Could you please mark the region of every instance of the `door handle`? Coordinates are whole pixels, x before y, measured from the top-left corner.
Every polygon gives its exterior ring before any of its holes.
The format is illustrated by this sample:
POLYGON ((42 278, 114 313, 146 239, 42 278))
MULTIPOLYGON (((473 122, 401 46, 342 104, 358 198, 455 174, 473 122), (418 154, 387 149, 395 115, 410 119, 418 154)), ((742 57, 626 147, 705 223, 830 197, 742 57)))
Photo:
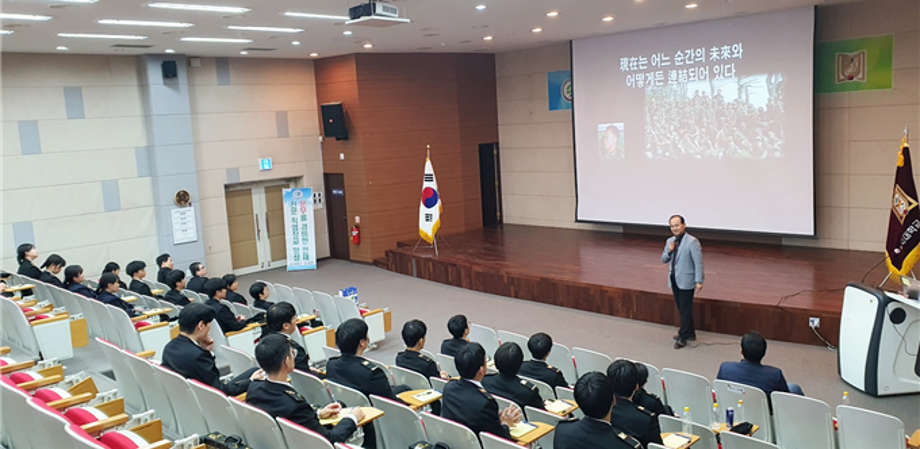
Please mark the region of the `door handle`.
POLYGON ((255 222, 257 234, 257 240, 261 241, 261 233, 258 214, 255 214, 255 222))

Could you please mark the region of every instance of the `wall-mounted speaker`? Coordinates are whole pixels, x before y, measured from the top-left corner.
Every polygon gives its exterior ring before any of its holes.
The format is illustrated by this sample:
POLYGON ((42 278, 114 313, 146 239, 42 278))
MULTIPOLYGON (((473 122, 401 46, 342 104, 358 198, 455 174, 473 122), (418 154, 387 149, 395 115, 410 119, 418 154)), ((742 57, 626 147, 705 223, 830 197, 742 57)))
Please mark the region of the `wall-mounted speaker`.
POLYGON ((161 65, 163 78, 166 79, 177 78, 178 76, 177 66, 177 62, 173 60, 166 60, 168 61, 163 61, 161 65))
POLYGON ((337 140, 348 140, 348 132, 345 125, 344 116, 344 110, 341 102, 329 103, 321 105, 321 112, 323 123, 323 129, 324 137, 333 137, 337 140))

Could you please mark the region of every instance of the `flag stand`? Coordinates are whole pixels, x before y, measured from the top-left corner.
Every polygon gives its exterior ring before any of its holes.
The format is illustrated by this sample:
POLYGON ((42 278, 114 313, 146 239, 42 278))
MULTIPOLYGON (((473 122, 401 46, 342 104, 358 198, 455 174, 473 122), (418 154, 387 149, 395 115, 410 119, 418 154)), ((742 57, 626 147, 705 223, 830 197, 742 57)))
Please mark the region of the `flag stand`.
MULTIPOLYGON (((908 143, 909 133, 909 129, 907 125, 905 125, 903 133, 901 148, 901 152, 905 150, 909 149, 908 143)), ((892 272, 889 270, 885 278, 881 282, 878 287, 881 288, 892 276, 892 272)), ((896 171, 895 184, 895 198, 898 198, 897 193, 900 189, 897 178, 899 171, 896 171)), ((904 163, 904 159, 908 159, 908 157, 904 157, 903 154, 899 152, 899 159, 898 168, 904 163)), ((910 179, 911 190, 915 191, 912 195, 916 196, 915 187, 913 186, 914 182, 910 179)), ((917 279, 913 269, 910 270, 911 277, 915 280, 917 279)), ((897 278, 897 285, 902 285, 901 279, 902 275, 897 278)), ((890 261, 890 257, 888 255, 888 250, 886 247, 886 259, 890 261)), ((911 168, 909 162, 906 167, 909 171, 911 168)), ((889 267, 893 267, 889 261, 889 267)), ((908 177, 912 178, 912 174, 908 177)), ((902 225, 903 223, 903 217, 902 219, 902 225)), ((905 212, 904 216, 906 216, 905 212)))
MULTIPOLYGON (((421 246, 421 248, 433 248, 437 258, 439 256, 438 239, 443 240, 443 243, 450 246, 448 242, 442 237, 435 235, 432 244, 427 246, 421 246)), ((424 240, 420 237, 414 248, 412 253, 415 253, 421 243, 424 240)))

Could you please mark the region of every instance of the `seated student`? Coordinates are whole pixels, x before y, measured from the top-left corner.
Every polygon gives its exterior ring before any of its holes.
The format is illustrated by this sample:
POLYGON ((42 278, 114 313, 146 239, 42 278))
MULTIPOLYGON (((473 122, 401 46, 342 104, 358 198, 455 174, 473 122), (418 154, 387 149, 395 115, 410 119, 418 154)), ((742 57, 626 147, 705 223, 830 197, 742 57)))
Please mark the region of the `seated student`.
POLYGON ((209 299, 204 303, 215 311, 217 321, 223 333, 233 332, 241 330, 247 326, 247 322, 244 316, 235 316, 233 311, 226 305, 219 301, 225 299, 227 288, 226 284, 222 279, 216 278, 208 280, 205 284, 205 291, 209 299))
POLYGON ((495 365, 499 372, 497 375, 487 375, 482 380, 483 387, 490 393, 511 400, 523 410, 526 405, 539 409, 544 409, 543 399, 538 391, 537 386, 517 376, 523 360, 523 351, 515 342, 508 342, 501 345, 494 354, 495 365))
POLYGON ((278 334, 271 334, 262 339, 255 349, 255 355, 259 365, 266 374, 266 379, 250 382, 247 391, 246 402, 251 405, 264 411, 274 418, 284 418, 319 434, 332 443, 337 443, 347 441, 357 429, 357 425, 365 416, 361 408, 355 408, 336 425, 330 429, 320 425, 319 420, 337 415, 341 410, 341 405, 335 401, 316 411, 293 387, 287 378, 295 370, 295 352, 286 336, 278 334))
POLYGON ((230 396, 236 396, 245 393, 251 381, 264 379, 264 372, 256 368, 252 368, 241 373, 227 383, 221 382, 219 371, 216 365, 214 356, 211 352, 215 343, 209 336, 210 327, 215 316, 214 310, 204 304, 192 303, 182 309, 179 314, 178 320, 180 335, 166 344, 163 351, 162 366, 169 369, 186 378, 193 379, 217 389, 230 396))
POLYGON ((597 372, 589 372, 577 380, 574 390, 574 396, 579 408, 584 412, 585 417, 579 420, 561 421, 556 425, 553 447, 557 449, 641 449, 643 445, 639 441, 617 428, 611 421, 611 410, 615 401, 613 388, 610 382, 604 374, 597 372))
POLYGON ((781 369, 761 363, 767 349, 767 342, 758 331, 751 331, 743 336, 741 342, 741 353, 743 360, 739 362, 723 362, 720 367, 716 379, 740 383, 756 387, 763 391, 766 395, 771 412, 772 408, 771 395, 773 391, 786 392, 803 395, 801 387, 796 384, 787 383, 781 369))
POLYGON ((197 293, 205 294, 205 289, 204 285, 207 280, 207 271, 204 265, 198 262, 195 262, 190 265, 189 271, 193 277, 187 281, 186 288, 197 293))
POLYGON ((96 298, 95 292, 87 286, 83 284, 85 280, 82 267, 78 265, 70 265, 64 269, 64 288, 74 293, 79 294, 88 298, 96 298))
POLYGON ((645 364, 641 363, 635 363, 637 371, 639 388, 633 398, 633 402, 647 409, 660 415, 666 415, 675 416, 671 407, 664 405, 660 398, 656 395, 645 390, 644 386, 647 384, 649 372, 645 364))
POLYGON ((561 370, 552 366, 547 364, 546 360, 553 346, 552 338, 548 334, 540 332, 531 336, 527 344, 529 352, 531 353, 532 359, 523 363, 520 369, 519 374, 523 376, 542 381, 554 389, 558 386, 565 387, 569 386, 561 370))
POLYGON ((258 309, 265 310, 267 311, 274 303, 266 300, 270 295, 270 290, 264 282, 255 282, 250 286, 249 291, 250 296, 252 297, 254 301, 252 307, 258 309))
POLYGON ((296 322, 296 311, 292 304, 285 302, 281 302, 271 306, 266 313, 266 323, 263 335, 275 333, 283 335, 289 339, 291 345, 295 351, 295 363, 294 368, 303 372, 312 374, 321 378, 325 378, 325 374, 311 367, 309 363, 309 354, 299 343, 289 337, 295 332, 300 332, 296 322))
POLYGON ((451 356, 455 356, 461 348, 468 344, 469 324, 467 318, 463 315, 455 315, 448 320, 448 331, 454 337, 443 341, 439 353, 451 356))
MULTIPOLYGON (((42 272, 39 268, 34 265, 34 261, 38 258, 38 253, 35 245, 28 243, 23 243, 18 246, 17 251, 17 262, 19 263, 18 274, 24 276, 34 279, 39 280, 41 276, 42 272)), ((32 289, 21 290, 22 297, 34 295, 32 289)))
POLYGON ((236 275, 232 274, 226 274, 221 278, 227 285, 227 292, 226 299, 231 302, 249 306, 246 300, 242 295, 237 293, 239 285, 236 275))
POLYGON ((480 344, 474 342, 466 345, 455 355, 455 363, 461 379, 451 381, 444 387, 441 416, 468 427, 476 435, 484 431, 511 441, 510 428, 521 420, 522 413, 519 408, 509 407, 499 412, 498 402, 483 388, 482 382, 487 370, 487 361, 485 351, 480 344))
POLYGON ((171 270, 166 276, 164 283, 171 289, 164 295, 164 300, 181 307, 188 306, 191 302, 186 296, 181 293, 185 286, 185 273, 180 270, 171 270))
POLYGON ((119 288, 127 290, 127 286, 124 282, 120 280, 119 276, 120 268, 119 264, 115 262, 108 262, 104 267, 102 274, 106 274, 110 273, 115 275, 118 280, 119 288))
POLYGON ((119 291, 118 277, 112 273, 106 273, 101 276, 98 285, 96 293, 96 299, 106 304, 114 306, 123 310, 132 318, 139 315, 131 305, 115 294, 119 291))
POLYGON ((5 292, 5 289, 9 286, 8 283, 11 279, 11 274, 4 271, 0 271, 0 294, 4 297, 12 297, 15 295, 10 292, 5 292))
POLYGON ((130 282, 128 290, 141 295, 149 297, 153 297, 152 291, 147 284, 143 282, 143 278, 147 275, 145 270, 146 264, 142 261, 131 261, 126 267, 126 273, 132 278, 130 282))
POLYGON ((170 255, 167 253, 159 255, 156 259, 156 263, 159 268, 157 274, 157 282, 164 283, 165 285, 167 275, 174 269, 174 265, 170 255))
POLYGON ((40 267, 44 270, 39 279, 41 281, 58 287, 63 288, 63 283, 58 279, 57 275, 59 274, 66 264, 65 260, 60 256, 56 254, 51 254, 40 267))
POLYGON ((633 437, 639 440, 643 447, 647 447, 651 443, 662 444, 661 431, 657 414, 632 401, 633 396, 638 389, 638 375, 635 363, 624 359, 619 359, 610 364, 607 369, 607 376, 610 381, 617 399, 611 411, 611 422, 633 437))
POLYGON ((427 328, 424 322, 416 319, 408 321, 404 325, 401 333, 403 341, 406 346, 406 350, 397 354, 396 359, 396 366, 411 370, 423 375, 427 378, 432 377, 439 377, 447 380, 449 377, 447 373, 438 369, 438 365, 434 360, 420 352, 424 348, 426 340, 427 328))

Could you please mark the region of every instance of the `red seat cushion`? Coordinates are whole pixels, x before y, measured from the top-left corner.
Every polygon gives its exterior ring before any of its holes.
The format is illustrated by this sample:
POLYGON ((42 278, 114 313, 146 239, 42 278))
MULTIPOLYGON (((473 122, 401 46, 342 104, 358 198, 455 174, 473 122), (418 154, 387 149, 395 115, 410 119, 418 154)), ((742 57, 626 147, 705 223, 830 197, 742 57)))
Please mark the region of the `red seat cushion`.
POLYGON ((134 325, 135 329, 138 329, 151 325, 151 323, 144 321, 137 321, 139 322, 135 322, 134 325))
POLYGON ((16 373, 11 373, 9 377, 15 384, 19 384, 36 380, 44 378, 42 376, 36 373, 32 372, 14 372, 16 373))
POLYGON ((111 449, 106 445, 95 439, 79 426, 73 424, 68 427, 72 432, 80 437, 80 438, 91 441, 95 444, 105 449, 111 449))
POLYGON ((113 431, 106 433, 100 437, 99 441, 113 449, 132 449, 148 445, 148 442, 136 434, 130 431, 113 431))
POLYGON ((359 311, 362 317, 368 312, 369 312, 369 310, 359 309, 359 311))
POLYGON ((49 318, 51 316, 43 314, 39 314, 29 318, 28 321, 32 321, 49 318))
POLYGON ((68 410, 64 414, 65 418, 74 424, 81 426, 89 423, 93 423, 109 417, 93 407, 76 407, 68 410))
POLYGON ((72 396, 64 390, 57 388, 44 388, 37 391, 33 394, 33 398, 34 398, 44 403, 52 402, 72 396))
POLYGON ((0 357, 0 367, 9 365, 8 361, 12 362, 11 360, 3 357, 0 357))

